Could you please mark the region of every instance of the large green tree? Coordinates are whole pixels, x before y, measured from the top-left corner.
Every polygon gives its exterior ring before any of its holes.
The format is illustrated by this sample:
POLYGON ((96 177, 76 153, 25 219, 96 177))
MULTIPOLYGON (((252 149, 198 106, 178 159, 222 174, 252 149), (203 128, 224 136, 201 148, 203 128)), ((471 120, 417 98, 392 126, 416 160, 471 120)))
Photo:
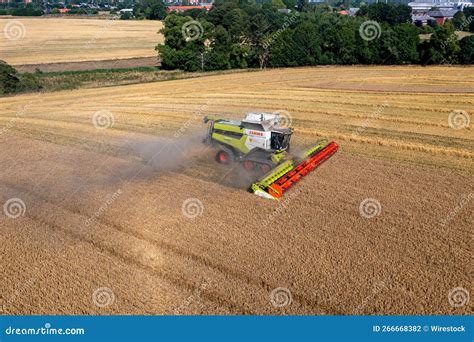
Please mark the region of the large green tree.
POLYGON ((460 48, 457 36, 455 32, 455 28, 451 22, 447 22, 436 30, 431 36, 429 41, 428 50, 425 63, 430 64, 452 64, 458 62, 458 53, 460 52, 460 48))
MULTIPOLYGON (((360 16, 354 17, 340 15, 334 12, 325 5, 313 6, 299 0, 296 4, 308 6, 300 12, 294 11, 289 14, 280 13, 276 8, 282 5, 268 0, 264 3, 242 0, 217 0, 210 11, 193 12, 191 17, 184 13, 167 16, 162 32, 165 37, 165 43, 157 46, 162 63, 163 68, 191 70, 212 70, 253 67, 254 68, 296 66, 327 64, 371 64, 456 63, 460 58, 464 64, 471 59, 471 40, 463 41, 461 53, 452 22, 429 30, 435 31, 429 41, 420 43, 419 37, 420 29, 410 22, 410 12, 408 7, 403 5, 379 4, 366 6, 360 16), (368 39, 360 33, 361 25, 369 19, 378 20, 381 29, 373 39, 368 39), (190 33, 194 37, 185 37, 190 33)), ((462 20, 460 15, 457 19, 462 20)))
POLYGON ((12 67, 4 61, 0 60, 0 94, 5 94, 12 93, 16 92, 20 85, 20 79, 17 70, 12 67))
POLYGON ((271 0, 271 4, 274 8, 279 9, 285 9, 286 7, 285 3, 281 0, 271 0))
POLYGON ((367 9, 367 12, 369 19, 379 22, 379 23, 384 22, 388 23, 390 25, 394 25, 403 23, 407 23, 411 22, 411 9, 409 6, 402 4, 392 4, 378 3, 370 5, 367 9))
POLYGON ((460 42, 460 48, 459 59, 460 63, 465 64, 474 64, 474 35, 470 35, 472 36, 464 37, 460 42))
POLYGON ((465 7, 463 11, 464 14, 466 19, 466 25, 464 26, 468 26, 468 29, 464 29, 465 31, 474 32, 474 7, 465 7))
POLYGON ((283 2, 286 6, 286 8, 293 10, 295 10, 297 5, 297 0, 283 0, 283 2))
POLYGON ((466 17, 463 11, 458 11, 454 16, 452 20, 452 22, 456 30, 466 31, 469 30, 469 25, 467 24, 466 17))
POLYGON ((141 0, 136 3, 133 9, 134 16, 138 18, 145 18, 151 20, 162 20, 167 16, 166 7, 162 0, 141 0))
POLYGON ((202 69, 211 70, 223 70, 231 68, 230 60, 231 42, 230 36, 226 30, 221 26, 217 26, 213 33, 213 37, 211 45, 209 51, 202 57, 205 58, 205 64, 203 61, 202 69))
POLYGON ((377 61, 380 64, 406 64, 417 63, 419 60, 419 56, 417 48, 420 40, 419 39, 418 29, 413 24, 400 24, 393 27, 385 27, 382 31, 381 36, 377 41, 378 56, 377 61))
POLYGON ((165 26, 161 31, 165 39, 164 44, 159 44, 156 48, 159 53, 162 67, 166 69, 179 69, 191 71, 196 71, 204 68, 205 60, 205 56, 207 48, 205 42, 209 41, 213 32, 213 25, 204 20, 200 21, 196 21, 191 17, 175 15, 169 15, 165 20, 165 26))
POLYGON ((322 60, 324 64, 350 64, 357 63, 356 52, 357 48, 356 43, 356 34, 358 34, 358 30, 354 22, 347 16, 336 17, 331 14, 324 14, 321 18, 321 23, 319 27, 320 34, 323 39, 322 44, 322 60))

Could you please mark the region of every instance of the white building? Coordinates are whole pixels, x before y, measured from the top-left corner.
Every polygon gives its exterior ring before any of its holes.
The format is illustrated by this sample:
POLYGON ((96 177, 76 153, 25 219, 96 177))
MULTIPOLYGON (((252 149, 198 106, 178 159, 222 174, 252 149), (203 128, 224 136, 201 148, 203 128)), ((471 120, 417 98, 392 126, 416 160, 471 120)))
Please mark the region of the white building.
POLYGON ((413 13, 424 13, 428 12, 431 8, 435 7, 439 9, 455 9, 462 10, 466 7, 469 7, 473 6, 472 2, 463 0, 457 1, 435 0, 430 1, 424 0, 416 0, 407 4, 412 8, 413 13))

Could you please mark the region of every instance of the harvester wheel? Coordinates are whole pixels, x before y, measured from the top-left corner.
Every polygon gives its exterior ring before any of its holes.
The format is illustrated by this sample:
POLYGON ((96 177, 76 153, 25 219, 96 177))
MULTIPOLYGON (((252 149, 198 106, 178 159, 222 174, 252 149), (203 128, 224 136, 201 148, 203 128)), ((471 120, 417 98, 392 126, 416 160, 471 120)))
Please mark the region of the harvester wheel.
POLYGON ((218 152, 216 156, 216 161, 222 164, 229 164, 231 160, 231 157, 229 153, 223 150, 222 150, 218 152))
POLYGON ((260 164, 260 168, 263 173, 267 173, 271 171, 270 170, 273 168, 270 165, 266 164, 260 164))
POLYGON ((245 160, 243 163, 243 168, 248 171, 251 171, 255 169, 255 163, 253 161, 249 160, 245 160))

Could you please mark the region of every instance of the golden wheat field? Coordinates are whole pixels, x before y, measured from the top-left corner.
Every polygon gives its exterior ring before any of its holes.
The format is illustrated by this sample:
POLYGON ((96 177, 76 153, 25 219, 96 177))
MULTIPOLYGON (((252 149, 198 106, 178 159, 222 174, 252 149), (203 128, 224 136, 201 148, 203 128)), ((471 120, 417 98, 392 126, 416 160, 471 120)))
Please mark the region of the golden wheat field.
POLYGON ((0 19, 0 60, 4 60, 11 65, 36 64, 66 62, 94 61, 156 56, 155 47, 163 37, 158 32, 162 27, 162 23, 158 21, 137 21, 115 20, 82 19, 46 18, 11 18, 5 17, 0 19))
POLYGON ((14 96, 0 99, 0 192, 2 205, 16 198, 18 210, 0 216, 1 262, 0 306, 6 314, 428 314, 473 314, 472 304, 453 306, 453 291, 459 288, 472 292, 473 154, 472 114, 474 110, 473 68, 456 67, 325 67, 256 71, 136 85, 14 96), (283 112, 295 128, 292 148, 301 148, 323 138, 338 141, 341 150, 287 193, 281 202, 266 201, 249 193, 244 185, 233 182, 238 166, 216 165, 213 151, 200 143, 205 131, 201 118, 207 114, 240 119, 248 111, 283 112))

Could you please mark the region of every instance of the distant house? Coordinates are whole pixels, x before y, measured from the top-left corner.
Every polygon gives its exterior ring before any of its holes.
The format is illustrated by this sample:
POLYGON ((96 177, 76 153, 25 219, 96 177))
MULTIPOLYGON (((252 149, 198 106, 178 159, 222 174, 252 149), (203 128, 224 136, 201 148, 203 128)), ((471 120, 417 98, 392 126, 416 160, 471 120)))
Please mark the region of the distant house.
POLYGON ((166 10, 170 13, 171 12, 176 12, 180 13, 185 11, 194 9, 205 10, 209 11, 212 7, 212 4, 201 4, 203 5, 199 5, 179 6, 167 6, 166 10))
POLYGON ((359 10, 361 8, 349 8, 348 11, 349 16, 355 16, 359 10))
POLYGON ((133 13, 133 9, 129 8, 130 9, 122 9, 119 11, 122 15, 124 13, 128 13, 132 14, 133 13))
POLYGON ((430 9, 434 7, 438 9, 451 9, 456 8, 462 11, 466 7, 470 7, 474 4, 469 0, 456 0, 452 1, 448 0, 416 0, 407 4, 412 8, 412 12, 416 14, 417 13, 427 13, 430 9))
POLYGON ((359 8, 350 8, 346 10, 342 10, 338 12, 339 14, 344 15, 355 16, 356 14, 359 10, 359 8))
POLYGON ((444 24, 447 20, 453 19, 454 15, 460 10, 457 9, 437 9, 435 10, 427 12, 429 16, 435 19, 438 24, 440 25, 444 24))
MULTIPOLYGON (((209 1, 195 0, 189 0, 186 2, 190 5, 198 5, 207 3, 209 4, 213 3, 213 1, 209 1)), ((181 2, 180 1, 172 0, 164 0, 165 4, 169 4, 171 5, 177 3, 181 2)))
POLYGON ((427 14, 413 14, 412 17, 412 21, 416 26, 420 26, 427 25, 428 23, 436 21, 436 19, 432 17, 427 14))

